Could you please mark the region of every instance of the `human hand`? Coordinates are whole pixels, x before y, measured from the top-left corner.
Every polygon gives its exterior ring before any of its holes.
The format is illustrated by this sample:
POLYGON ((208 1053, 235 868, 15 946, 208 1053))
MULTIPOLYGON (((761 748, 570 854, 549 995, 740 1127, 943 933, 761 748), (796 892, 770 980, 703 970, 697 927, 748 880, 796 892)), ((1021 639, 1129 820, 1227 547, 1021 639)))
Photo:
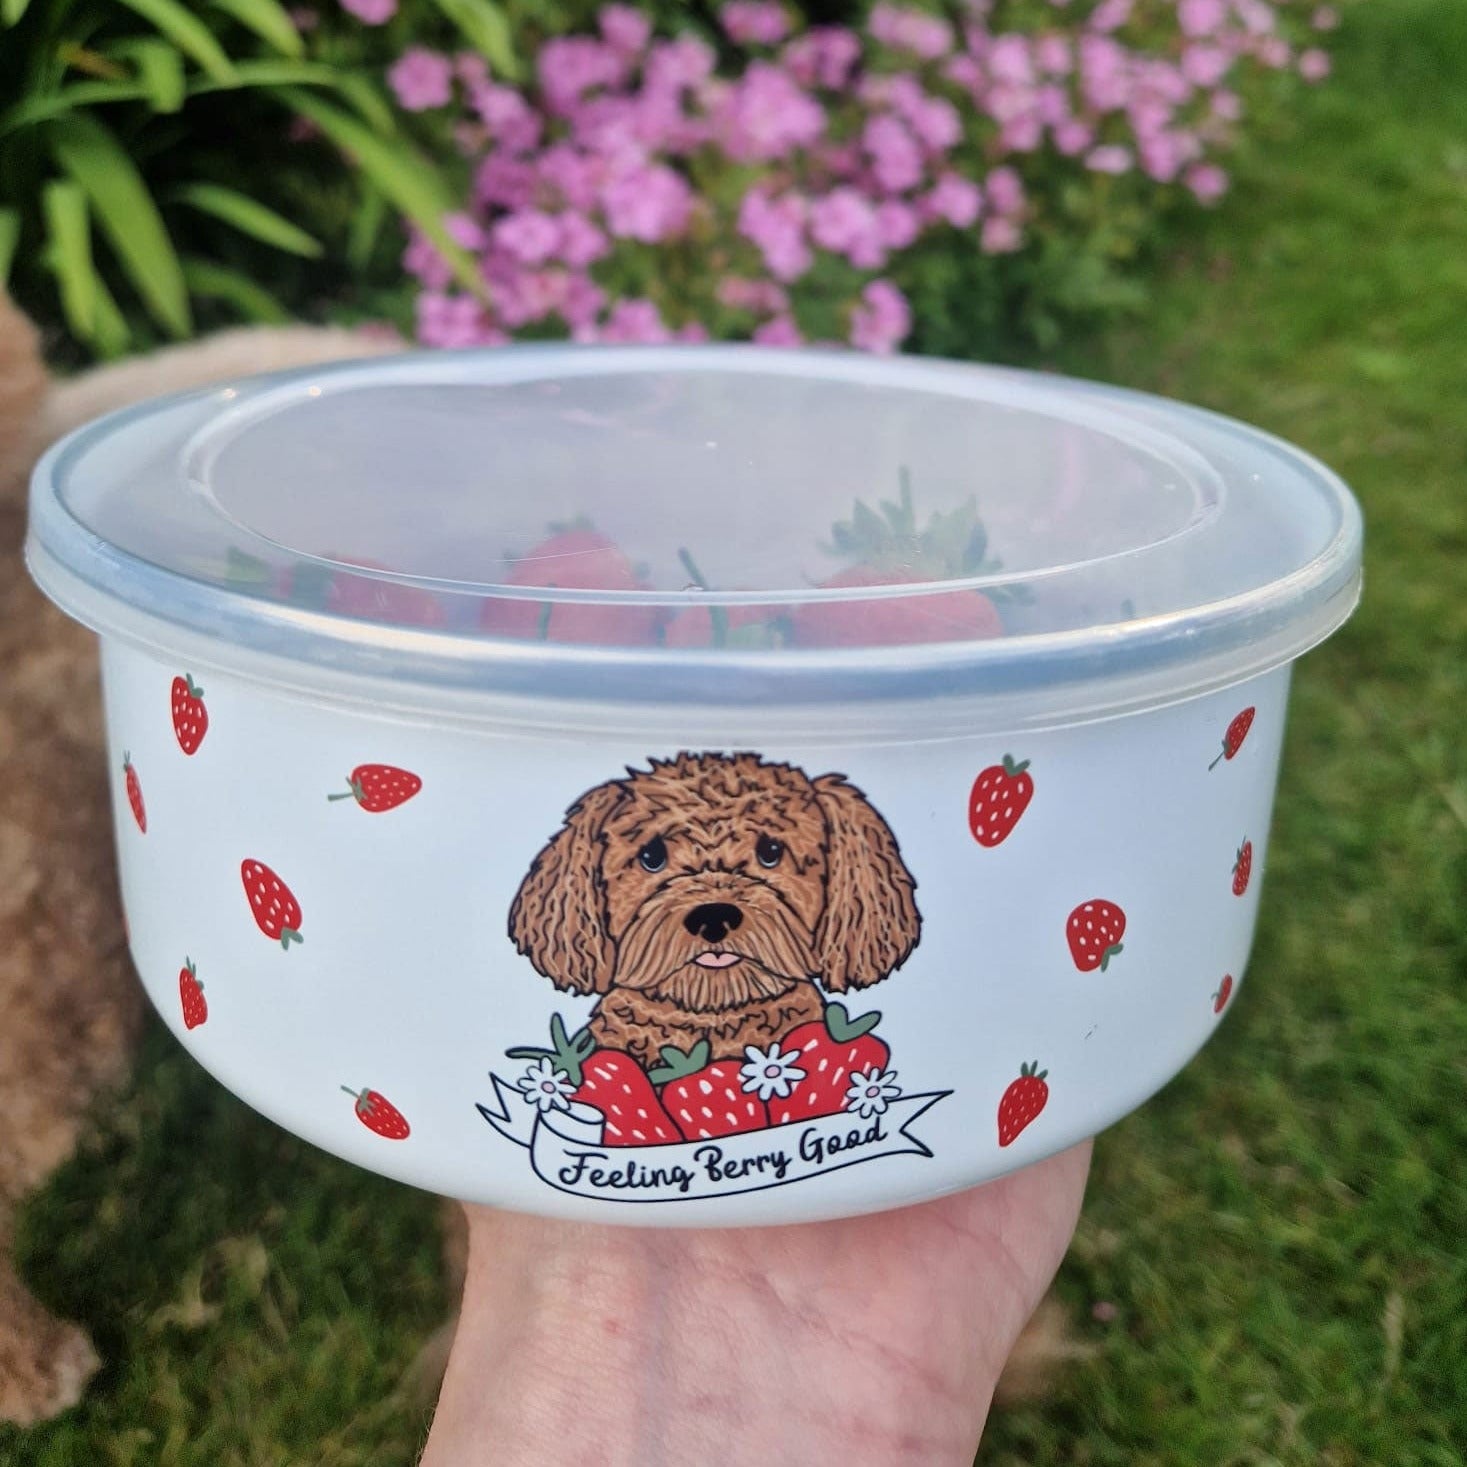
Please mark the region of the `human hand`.
POLYGON ((674 1230, 596 1227, 468 1207, 470 1250, 462 1313, 422 1467, 509 1467, 551 1460, 573 1467, 658 1467, 662 1463, 773 1467, 788 1463, 930 1467, 971 1463, 1001 1368, 1063 1257, 1078 1218, 1090 1157, 1089 1142, 987 1185, 911 1208, 820 1224, 737 1230, 674 1230))

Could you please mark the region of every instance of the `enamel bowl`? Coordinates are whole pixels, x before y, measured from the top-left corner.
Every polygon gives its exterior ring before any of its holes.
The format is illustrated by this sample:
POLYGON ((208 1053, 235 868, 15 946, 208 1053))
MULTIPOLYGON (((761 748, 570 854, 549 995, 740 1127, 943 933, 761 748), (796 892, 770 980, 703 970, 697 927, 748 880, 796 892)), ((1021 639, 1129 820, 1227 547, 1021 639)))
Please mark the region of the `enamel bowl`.
POLYGON ((1353 498, 1329 470, 1278 440, 1195 408, 1073 381, 939 362, 741 348, 528 348, 395 358, 239 383, 104 418, 50 451, 35 474, 28 561, 43 590, 100 635, 121 879, 135 965, 164 1021, 220 1081, 280 1124, 358 1164, 437 1192, 550 1215, 671 1225, 758 1224, 837 1216, 917 1201, 981 1182, 1092 1136, 1158 1090, 1209 1037, 1236 998, 1254 933, 1293 661, 1345 620, 1360 594, 1361 519, 1353 498))

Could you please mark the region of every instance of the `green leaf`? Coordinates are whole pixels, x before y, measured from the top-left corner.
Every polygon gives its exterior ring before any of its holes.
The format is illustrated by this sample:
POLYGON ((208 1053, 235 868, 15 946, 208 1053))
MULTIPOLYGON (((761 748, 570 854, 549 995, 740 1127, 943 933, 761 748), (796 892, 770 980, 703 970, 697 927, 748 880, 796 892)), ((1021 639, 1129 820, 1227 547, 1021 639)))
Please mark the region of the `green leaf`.
POLYGON ((49 242, 49 263, 58 283, 63 312, 72 331, 82 340, 91 340, 94 330, 97 276, 92 257, 86 194, 75 182, 52 181, 42 191, 42 206, 49 242))
POLYGON ((123 356, 132 345, 132 334, 120 309, 102 277, 98 274, 95 284, 95 309, 91 344, 98 357, 109 360, 123 356))
POLYGON ((21 223, 21 215, 17 209, 0 207, 0 286, 8 281, 20 235, 21 223))
POLYGON ((28 8, 29 0, 0 0, 0 23, 10 26, 17 24, 23 16, 28 8))
POLYGON ((369 264, 388 212, 387 202, 380 192, 369 186, 364 186, 361 201, 351 221, 345 255, 348 264, 354 272, 362 273, 369 264))
POLYGON ((402 213, 411 219, 442 255, 462 285, 481 299, 487 299, 487 291, 474 258, 450 237, 443 220, 453 207, 453 201, 437 170, 423 155, 406 144, 379 138, 353 118, 305 92, 290 87, 280 93, 288 106, 315 122, 328 137, 351 156, 368 180, 402 213))
POLYGON ((221 185, 199 182, 179 188, 173 196, 179 201, 228 224, 242 233, 283 251, 308 258, 320 258, 324 247, 311 235, 273 210, 244 194, 221 185))
POLYGON ((304 55, 304 44, 300 34, 285 8, 275 0, 212 0, 213 6, 229 15, 277 51, 289 57, 298 59, 304 55))
POLYGON ((439 10, 458 27, 469 43, 487 59, 496 72, 511 80, 519 77, 520 67, 514 50, 512 29, 504 10, 492 0, 436 0, 439 10))
POLYGON ((147 100, 157 113, 173 113, 180 109, 185 98, 186 80, 182 56, 176 47, 159 38, 148 38, 131 42, 115 49, 121 54, 128 55, 135 63, 139 81, 146 91, 147 100))
POLYGON ((182 262, 183 277, 189 290, 196 296, 223 301, 232 306, 243 320, 255 324, 277 325, 290 323, 292 316, 275 297, 244 274, 212 261, 187 256, 182 262))
POLYGON ((73 111, 103 103, 147 99, 148 88, 141 82, 90 81, 76 84, 47 95, 33 97, 0 115, 0 137, 34 124, 64 116, 73 111))
POLYGON ((177 0, 119 0, 122 4, 152 23, 158 31, 170 39, 182 51, 193 59, 206 74, 221 82, 232 81, 235 75, 234 66, 205 23, 177 0))
POLYGON ((177 255, 157 209, 136 166, 111 133, 93 119, 77 117, 59 122, 52 131, 53 152, 63 170, 85 191, 93 214, 152 317, 175 337, 186 337, 192 329, 187 293, 177 255))

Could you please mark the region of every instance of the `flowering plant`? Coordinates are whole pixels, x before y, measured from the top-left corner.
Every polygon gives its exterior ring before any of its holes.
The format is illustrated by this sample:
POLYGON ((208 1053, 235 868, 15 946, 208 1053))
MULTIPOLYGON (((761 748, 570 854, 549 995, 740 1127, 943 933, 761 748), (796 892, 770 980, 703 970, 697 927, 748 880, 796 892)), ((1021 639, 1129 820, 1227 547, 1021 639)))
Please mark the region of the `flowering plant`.
MULTIPOLYGON (((910 345, 944 349, 944 324, 964 292, 996 319, 1019 294, 1031 333, 1053 328, 1054 311, 1088 309, 1121 298, 1126 268, 1161 212, 1178 202, 1214 205, 1229 185, 1223 160, 1236 137, 1249 79, 1272 70, 1320 81, 1330 60, 1306 33, 1331 29, 1336 14, 1321 6, 1302 24, 1268 0, 972 0, 942 11, 880 1, 855 25, 808 25, 773 0, 731 0, 718 10, 720 35, 658 27, 643 9, 610 3, 597 12, 595 32, 553 36, 540 47, 531 81, 514 85, 493 75, 481 56, 407 46, 386 74, 399 104, 463 160, 464 199, 446 223, 455 241, 478 260, 488 299, 464 290, 433 243, 412 228, 404 266, 417 284, 416 330, 423 343, 454 347, 565 333, 582 341, 661 341, 743 336, 766 343, 839 342, 878 352, 910 345)), ((358 13, 393 0, 341 0, 358 13)), ((973 342, 976 312, 968 311, 962 340, 973 342)))

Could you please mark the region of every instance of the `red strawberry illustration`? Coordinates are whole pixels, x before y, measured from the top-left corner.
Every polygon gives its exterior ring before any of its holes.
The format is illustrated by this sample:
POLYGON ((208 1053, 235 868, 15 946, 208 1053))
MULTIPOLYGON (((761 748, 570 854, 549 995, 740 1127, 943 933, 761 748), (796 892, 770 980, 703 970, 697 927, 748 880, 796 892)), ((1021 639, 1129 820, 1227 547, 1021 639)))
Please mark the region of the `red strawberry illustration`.
MULTIPOLYGON (((655 642, 663 616, 657 607, 507 599, 502 597, 485 601, 480 614, 481 628, 507 637, 606 645, 649 645, 655 642)), ((515 560, 506 581, 511 586, 621 591, 646 590, 646 585, 626 555, 612 540, 586 523, 561 527, 515 560)))
POLYGON ((974 782, 969 800, 969 824, 972 835, 984 847, 994 847, 1003 842, 1012 831, 1033 798, 1034 788, 1032 777, 1027 773, 1029 761, 1016 762, 1006 753, 1001 763, 984 769, 974 782))
POLYGON ((795 1026, 780 1042, 780 1049, 799 1053, 798 1066, 805 1071, 805 1078, 795 1083, 788 1098, 773 1098, 768 1102, 771 1122, 775 1125, 844 1112, 852 1075, 872 1069, 885 1071, 890 1058, 889 1047, 872 1033, 881 1017, 879 1012, 871 1011, 853 1020, 841 1003, 829 1003, 822 1019, 795 1026))
POLYGON ((204 1023, 209 1016, 202 983, 196 977, 196 968, 191 959, 187 959, 179 974, 179 987, 182 1016, 186 1029, 191 1030, 204 1023))
POLYGON ((1231 974, 1225 974, 1221 981, 1218 990, 1212 995, 1214 1014, 1220 1014, 1228 1002, 1234 986, 1234 980, 1231 974))
POLYGON ((130 760, 130 754, 125 752, 123 764, 125 779, 126 794, 131 810, 140 832, 146 833, 147 827, 146 812, 140 783, 135 769, 130 760))
POLYGON ((603 1143, 609 1146, 656 1145, 684 1139, 665 1110, 648 1075, 629 1054, 597 1047, 588 1027, 569 1037, 559 1014, 551 1016, 551 1049, 521 1047, 507 1050, 509 1058, 548 1060, 573 1088, 566 1098, 594 1107, 604 1118, 603 1143))
POLYGON ((662 1049, 663 1064, 649 1071, 652 1082, 661 1085, 661 1100, 664 1108, 686 1140, 706 1139, 767 1127, 770 1122, 768 1105, 755 1094, 744 1091, 741 1075, 743 1063, 735 1058, 709 1063, 710 1045, 701 1039, 687 1054, 672 1047, 662 1049))
POLYGON ((1123 910, 1114 903, 1101 899, 1095 899, 1078 905, 1069 916, 1067 924, 1067 938, 1074 962, 1081 972, 1107 969, 1109 961, 1123 950, 1122 938, 1126 927, 1126 918, 1123 910))
POLYGON ((208 714, 203 699, 203 689, 194 683, 189 674, 173 678, 171 692, 171 704, 173 728, 180 747, 186 755, 193 755, 201 744, 208 728, 208 714))
POLYGON ((1242 896, 1248 888, 1252 868, 1253 852, 1251 840, 1245 839, 1237 853, 1233 871, 1232 891, 1235 896, 1242 896))
POLYGON ((256 923, 266 936, 279 941, 287 952, 292 942, 304 942, 300 932, 302 917, 300 905, 291 891, 272 869, 257 860, 247 859, 241 864, 241 878, 256 923))
POLYGON ((1225 733, 1222 743, 1222 750, 1209 766, 1209 772, 1223 759, 1231 761, 1242 745, 1252 725, 1256 711, 1255 707, 1250 705, 1237 714, 1230 723, 1225 733))
POLYGON ((380 1093, 372 1089, 355 1091, 343 1084, 342 1091, 353 1097, 355 1113, 363 1125, 383 1138, 396 1141, 406 1139, 410 1133, 410 1126, 401 1112, 380 1093))
POLYGON ((1021 1064, 1021 1076, 1010 1083, 1000 1101, 997 1116, 999 1146, 1005 1147, 1011 1144, 1018 1136, 1044 1109, 1049 1097, 1049 1088, 1046 1082, 1047 1070, 1039 1071, 1037 1062, 1021 1064))
POLYGON ((411 799, 423 787, 421 778, 410 771, 386 764, 364 764, 354 768, 348 778, 349 790, 326 796, 330 802, 353 797, 361 807, 370 813, 379 813, 391 810, 411 799))

